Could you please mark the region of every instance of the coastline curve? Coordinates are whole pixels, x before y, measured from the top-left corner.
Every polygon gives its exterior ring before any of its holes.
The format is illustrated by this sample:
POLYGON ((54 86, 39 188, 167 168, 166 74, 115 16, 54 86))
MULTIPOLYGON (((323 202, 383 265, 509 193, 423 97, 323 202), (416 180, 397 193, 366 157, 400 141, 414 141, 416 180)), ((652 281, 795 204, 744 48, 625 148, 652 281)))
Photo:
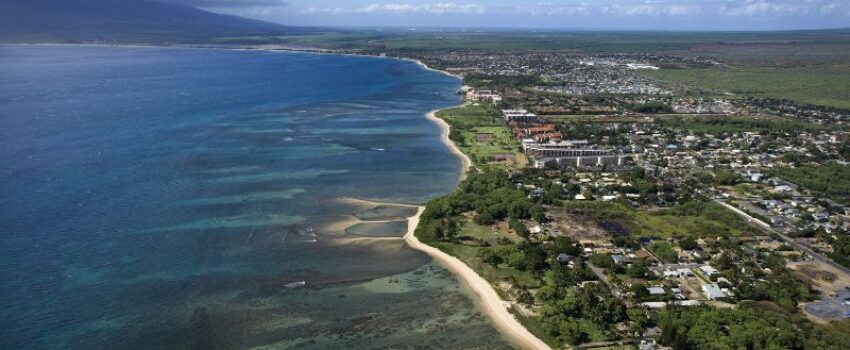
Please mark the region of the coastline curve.
POLYGON ((508 310, 508 304, 499 297, 493 286, 462 261, 436 248, 423 243, 416 238, 414 233, 425 207, 419 206, 416 214, 408 219, 408 231, 404 237, 405 242, 412 248, 426 253, 451 272, 478 297, 482 311, 487 315, 497 329, 510 340, 523 349, 534 350, 551 350, 551 347, 527 330, 508 310))
MULTIPOLYGON (((416 214, 408 219, 408 230, 404 237, 405 242, 412 248, 426 253, 451 272, 478 297, 478 304, 481 309, 499 331, 522 349, 535 350, 551 350, 551 347, 526 329, 508 310, 509 304, 502 300, 492 285, 462 261, 436 248, 419 241, 414 234, 425 208, 424 206, 419 206, 416 214)), ((441 128, 441 140, 452 153, 461 160, 461 172, 459 181, 463 181, 472 165, 471 159, 459 149, 455 143, 449 138, 451 127, 447 122, 435 115, 440 110, 435 110, 426 114, 426 118, 436 123, 441 128)))

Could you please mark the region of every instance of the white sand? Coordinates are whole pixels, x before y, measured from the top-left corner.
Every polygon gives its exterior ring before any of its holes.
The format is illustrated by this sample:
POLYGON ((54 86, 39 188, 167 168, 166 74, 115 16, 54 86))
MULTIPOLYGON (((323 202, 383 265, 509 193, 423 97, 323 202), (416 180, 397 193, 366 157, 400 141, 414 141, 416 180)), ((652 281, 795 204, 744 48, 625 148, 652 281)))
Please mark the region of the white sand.
POLYGON ((404 237, 405 240, 410 247, 425 252, 458 277, 467 286, 474 292, 479 299, 482 310, 490 319, 496 328, 515 343, 524 349, 534 350, 551 349, 548 345, 528 331, 508 310, 509 305, 500 298, 495 290, 491 285, 468 266, 460 260, 443 252, 438 249, 422 243, 415 237, 414 232, 424 208, 420 206, 417 214, 408 219, 408 231, 404 237))
POLYGON ((469 157, 465 154, 450 140, 449 136, 451 129, 450 125, 443 120, 437 117, 436 114, 439 110, 434 110, 425 115, 427 118, 437 124, 441 130, 441 140, 453 154, 461 160, 461 170, 460 181, 466 178, 466 174, 473 164, 469 157))
MULTIPOLYGON (((509 304, 501 299, 494 288, 483 278, 459 259, 421 242, 415 237, 414 233, 425 207, 420 206, 416 214, 408 219, 408 231, 403 238, 411 248, 425 252, 439 263, 457 276, 463 284, 469 287, 479 299, 479 305, 484 313, 488 316, 496 328, 521 348, 531 350, 551 349, 547 344, 528 331, 508 310, 509 304)), ((471 160, 449 139, 450 125, 436 116, 436 111, 432 111, 425 116, 441 127, 441 141, 462 161, 461 180, 465 177, 472 164, 471 160)))

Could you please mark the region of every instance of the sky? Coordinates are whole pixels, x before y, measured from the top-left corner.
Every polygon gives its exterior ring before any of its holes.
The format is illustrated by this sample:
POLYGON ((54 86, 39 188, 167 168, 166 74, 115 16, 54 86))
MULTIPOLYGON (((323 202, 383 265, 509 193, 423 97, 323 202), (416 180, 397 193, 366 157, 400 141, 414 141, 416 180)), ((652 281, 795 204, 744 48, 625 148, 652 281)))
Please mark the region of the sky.
POLYGON ((501 0, 388 0, 164 0, 192 5, 215 12, 232 14, 295 26, 380 27, 423 28, 427 27, 446 28, 496 28, 617 30, 775 30, 842 28, 850 27, 850 0, 545 0, 541 1, 501 0))

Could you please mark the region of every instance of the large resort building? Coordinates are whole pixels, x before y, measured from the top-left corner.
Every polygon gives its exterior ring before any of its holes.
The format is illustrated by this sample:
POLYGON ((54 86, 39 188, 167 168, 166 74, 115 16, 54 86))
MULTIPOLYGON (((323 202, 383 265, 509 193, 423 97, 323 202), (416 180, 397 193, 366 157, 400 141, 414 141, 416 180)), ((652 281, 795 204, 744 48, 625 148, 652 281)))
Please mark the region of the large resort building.
POLYGON ((621 167, 625 165, 628 155, 624 154, 613 148, 601 148, 591 145, 585 140, 563 140, 563 135, 558 131, 554 124, 548 124, 545 119, 523 109, 502 110, 504 119, 512 129, 515 137, 521 141, 524 152, 533 159, 534 166, 538 168, 551 167, 581 169, 609 166, 621 167))
POLYGON ((588 141, 567 141, 543 143, 532 142, 534 140, 523 140, 523 147, 526 153, 534 159, 534 167, 541 168, 548 166, 554 166, 558 168, 580 168, 609 165, 610 166, 624 166, 627 155, 618 153, 613 149, 604 149, 586 147, 588 141))

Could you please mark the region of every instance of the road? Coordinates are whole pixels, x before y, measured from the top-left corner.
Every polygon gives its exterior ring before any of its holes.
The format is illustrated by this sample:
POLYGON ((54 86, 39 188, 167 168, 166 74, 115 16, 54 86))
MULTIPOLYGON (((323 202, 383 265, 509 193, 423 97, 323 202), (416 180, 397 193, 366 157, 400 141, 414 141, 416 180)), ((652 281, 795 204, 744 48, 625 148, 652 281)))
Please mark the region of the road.
POLYGON ((625 298, 623 292, 609 280, 605 273, 605 270, 601 268, 594 265, 587 260, 587 265, 591 270, 602 282, 608 286, 614 296, 620 300, 624 302, 627 307, 631 307, 632 305, 630 301, 625 298))
POLYGON ((796 240, 773 228, 768 224, 758 219, 751 216, 745 212, 723 201, 715 199, 717 203, 745 218, 750 222, 755 224, 760 227, 769 232, 775 234, 787 243, 808 255, 815 261, 828 265, 835 268, 850 278, 850 269, 836 263, 829 258, 796 241, 796 240))

